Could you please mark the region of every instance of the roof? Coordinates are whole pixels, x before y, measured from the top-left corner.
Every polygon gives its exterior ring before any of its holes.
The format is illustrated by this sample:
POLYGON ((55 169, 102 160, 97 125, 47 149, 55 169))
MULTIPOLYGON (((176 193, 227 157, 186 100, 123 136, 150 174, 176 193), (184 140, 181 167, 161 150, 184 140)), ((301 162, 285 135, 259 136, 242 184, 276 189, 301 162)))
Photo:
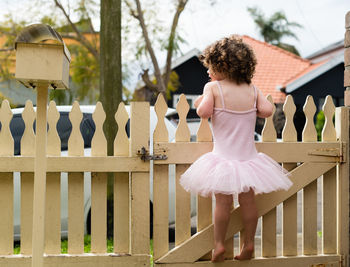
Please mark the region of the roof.
POLYGON ((326 59, 318 63, 312 65, 304 72, 300 73, 300 75, 299 75, 293 79, 287 82, 284 86, 287 93, 290 93, 295 90, 319 76, 325 73, 336 66, 344 62, 344 55, 342 50, 341 52, 334 56, 328 59, 326 59))
POLYGON ((334 53, 344 49, 344 39, 340 40, 327 46, 317 51, 306 57, 306 58, 315 62, 315 61, 325 57, 329 56, 334 53))
POLYGON ((281 88, 285 88, 289 82, 293 81, 299 77, 305 75, 316 68, 325 63, 323 62, 314 65, 310 60, 302 58, 294 54, 275 46, 252 38, 247 35, 242 36, 244 42, 250 45, 256 54, 257 62, 256 71, 252 81, 263 93, 265 95, 271 95, 275 103, 280 103, 284 102, 286 95, 280 91, 281 88))

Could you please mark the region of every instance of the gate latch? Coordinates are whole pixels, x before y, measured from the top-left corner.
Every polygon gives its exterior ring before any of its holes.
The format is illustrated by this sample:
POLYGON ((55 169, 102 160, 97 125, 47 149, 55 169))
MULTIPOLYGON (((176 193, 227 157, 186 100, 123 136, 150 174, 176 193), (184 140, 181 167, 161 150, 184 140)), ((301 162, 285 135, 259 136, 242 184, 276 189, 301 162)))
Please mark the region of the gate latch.
POLYGON ((147 151, 145 147, 142 147, 140 151, 139 149, 137 155, 139 155, 144 162, 146 161, 153 160, 166 160, 167 158, 167 156, 165 155, 156 154, 150 155, 148 151, 147 151))

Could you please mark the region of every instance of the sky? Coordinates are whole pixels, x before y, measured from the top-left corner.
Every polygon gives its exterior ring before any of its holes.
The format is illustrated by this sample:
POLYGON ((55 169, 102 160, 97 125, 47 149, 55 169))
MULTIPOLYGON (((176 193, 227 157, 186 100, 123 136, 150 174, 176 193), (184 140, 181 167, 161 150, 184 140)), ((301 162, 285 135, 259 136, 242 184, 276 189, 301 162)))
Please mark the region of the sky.
MULTIPOLYGON (((345 15, 350 9, 350 0, 290 0, 286 1, 276 0, 217 0, 215 5, 212 6, 208 4, 209 0, 190 0, 185 10, 180 18, 179 28, 188 43, 182 46, 182 53, 185 53, 193 48, 203 49, 208 45, 218 39, 231 34, 244 34, 259 40, 263 40, 258 31, 252 19, 247 11, 247 7, 258 6, 268 18, 276 11, 283 11, 289 20, 301 24, 303 28, 293 28, 299 40, 285 38, 283 41, 295 45, 303 58, 319 50, 328 45, 343 39, 345 31, 344 27, 345 21, 345 15)), ((12 12, 15 16, 22 17, 21 10, 32 1, 26 0, 0 0, 0 22, 6 13, 12 12)), ((159 16, 163 16, 164 21, 169 21, 170 26, 171 13, 167 12, 158 12, 159 16)), ((160 8, 167 8, 171 0, 158 0, 160 8)), ((94 21, 96 27, 99 28, 99 20, 97 17, 94 21)))

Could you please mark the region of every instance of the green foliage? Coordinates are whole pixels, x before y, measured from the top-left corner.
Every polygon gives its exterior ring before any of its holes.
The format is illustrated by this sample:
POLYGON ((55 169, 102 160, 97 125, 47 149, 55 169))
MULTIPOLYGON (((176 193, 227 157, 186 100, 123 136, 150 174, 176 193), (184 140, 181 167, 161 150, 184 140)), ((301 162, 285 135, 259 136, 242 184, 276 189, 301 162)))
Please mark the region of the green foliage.
POLYGON ((97 62, 95 57, 92 56, 86 48, 80 45, 72 45, 74 44, 68 46, 74 60, 72 60, 71 65, 71 71, 72 75, 71 78, 73 83, 77 85, 77 100, 82 100, 87 97, 90 103, 94 103, 98 100, 99 94, 99 62, 97 62))
POLYGON ((166 96, 168 100, 171 99, 171 92, 176 92, 180 85, 181 85, 180 83, 178 74, 174 71, 172 71, 170 75, 170 77, 169 82, 167 87, 166 96))
POLYGON ((325 118, 324 113, 321 109, 321 111, 319 111, 316 117, 316 123, 315 125, 317 133, 317 137, 318 141, 321 141, 322 131, 325 121, 325 118))
POLYGON ((282 40, 285 37, 291 37, 295 39, 298 39, 295 33, 290 28, 302 28, 302 26, 295 22, 290 22, 283 11, 278 11, 273 14, 268 18, 266 18, 262 11, 257 7, 248 7, 248 11, 254 20, 261 35, 264 39, 265 42, 275 45, 279 47, 295 54, 299 55, 299 53, 295 47, 291 45, 283 43, 282 40))

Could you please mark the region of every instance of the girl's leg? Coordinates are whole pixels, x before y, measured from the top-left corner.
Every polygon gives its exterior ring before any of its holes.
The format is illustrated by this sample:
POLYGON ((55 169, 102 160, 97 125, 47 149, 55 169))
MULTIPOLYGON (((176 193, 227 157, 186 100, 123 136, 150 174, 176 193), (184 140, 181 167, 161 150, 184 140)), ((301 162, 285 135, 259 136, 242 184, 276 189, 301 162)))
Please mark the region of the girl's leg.
POLYGON ((255 196, 254 192, 251 188, 250 191, 246 193, 239 194, 238 198, 241 210, 241 215, 245 231, 244 232, 244 243, 240 255, 236 256, 235 259, 244 260, 251 259, 252 255, 254 251, 254 241, 255 233, 257 225, 258 218, 257 214, 257 210, 255 202, 255 196))
POLYGON ((224 246, 227 229, 230 217, 230 212, 232 208, 233 200, 233 195, 215 194, 216 202, 214 222, 214 250, 212 256, 212 262, 217 262, 224 261, 224 256, 225 250, 224 246))

